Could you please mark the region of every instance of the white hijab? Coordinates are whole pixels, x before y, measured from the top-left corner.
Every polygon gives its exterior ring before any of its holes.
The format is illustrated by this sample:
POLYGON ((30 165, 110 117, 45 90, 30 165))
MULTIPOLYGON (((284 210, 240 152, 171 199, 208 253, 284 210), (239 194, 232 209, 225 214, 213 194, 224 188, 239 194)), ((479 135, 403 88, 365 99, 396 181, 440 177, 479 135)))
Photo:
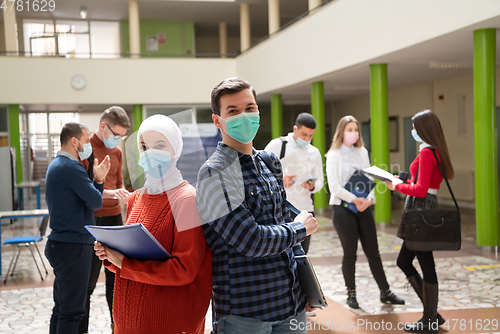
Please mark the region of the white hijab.
POLYGON ((146 178, 144 186, 140 192, 144 192, 146 189, 148 194, 159 194, 176 187, 184 181, 180 172, 177 168, 176 164, 181 154, 183 146, 183 142, 180 129, 172 119, 164 115, 152 115, 142 122, 139 128, 137 136, 137 143, 140 148, 140 138, 143 133, 154 131, 158 132, 165 136, 170 143, 174 151, 174 155, 172 157, 172 165, 165 175, 160 178, 154 178, 146 173, 144 174, 146 178))

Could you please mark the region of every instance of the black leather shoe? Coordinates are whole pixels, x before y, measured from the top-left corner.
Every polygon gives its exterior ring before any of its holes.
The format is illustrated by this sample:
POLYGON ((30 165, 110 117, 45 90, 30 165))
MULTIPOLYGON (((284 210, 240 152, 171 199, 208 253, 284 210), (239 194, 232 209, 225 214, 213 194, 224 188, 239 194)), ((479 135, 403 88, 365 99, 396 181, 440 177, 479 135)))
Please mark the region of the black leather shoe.
POLYGON ((404 305, 405 303, 406 302, 402 299, 398 297, 389 289, 385 291, 381 291, 380 296, 380 301, 383 303, 387 304, 404 305))
POLYGON ((360 308, 356 298, 356 292, 355 288, 347 288, 348 295, 347 300, 347 305, 351 308, 355 309, 359 309, 360 308))

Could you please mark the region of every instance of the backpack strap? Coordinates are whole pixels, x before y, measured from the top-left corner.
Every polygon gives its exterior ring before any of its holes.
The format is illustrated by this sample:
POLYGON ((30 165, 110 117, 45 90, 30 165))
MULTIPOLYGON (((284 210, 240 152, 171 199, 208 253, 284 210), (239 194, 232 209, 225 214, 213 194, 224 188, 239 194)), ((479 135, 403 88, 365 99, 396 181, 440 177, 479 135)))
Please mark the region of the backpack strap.
POLYGON ((282 143, 281 150, 279 158, 280 160, 285 156, 286 146, 287 142, 286 137, 279 137, 279 139, 280 139, 282 143))
MULTIPOLYGON (((260 156, 266 165, 276 178, 282 178, 283 174, 282 171, 277 168, 268 152, 266 151, 260 151, 260 156)), ((300 214, 300 211, 291 204, 286 198, 286 191, 282 191, 284 203, 287 208, 296 215, 300 214)))

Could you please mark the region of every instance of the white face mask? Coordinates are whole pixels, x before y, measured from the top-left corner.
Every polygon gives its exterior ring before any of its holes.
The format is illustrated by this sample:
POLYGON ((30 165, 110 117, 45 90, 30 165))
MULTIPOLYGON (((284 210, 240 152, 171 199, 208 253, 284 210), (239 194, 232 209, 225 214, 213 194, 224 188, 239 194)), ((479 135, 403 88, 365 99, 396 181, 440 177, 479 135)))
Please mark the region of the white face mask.
POLYGON ((83 148, 83 150, 84 151, 80 152, 77 147, 77 150, 80 160, 84 160, 89 158, 91 155, 93 150, 92 149, 91 143, 83 144, 78 140, 79 143, 82 144, 83 148))

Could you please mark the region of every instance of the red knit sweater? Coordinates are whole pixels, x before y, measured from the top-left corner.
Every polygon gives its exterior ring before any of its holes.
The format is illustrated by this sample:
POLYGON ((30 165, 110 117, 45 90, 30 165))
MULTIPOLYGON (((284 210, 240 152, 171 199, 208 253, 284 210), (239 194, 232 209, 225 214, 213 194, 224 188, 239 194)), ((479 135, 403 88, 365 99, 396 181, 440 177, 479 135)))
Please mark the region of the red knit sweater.
POLYGON ((203 333, 206 315, 211 297, 212 281, 212 256, 204 237, 201 226, 201 221, 196 207, 195 190, 188 182, 183 183, 165 194, 153 195, 134 193, 129 197, 126 224, 141 222, 173 257, 166 261, 142 261, 124 258, 121 269, 104 260, 106 267, 116 273, 113 308, 113 314, 116 334, 158 334, 165 333, 180 334, 203 333), (196 222, 198 226, 178 233, 175 224, 183 221, 196 222))
MULTIPOLYGON (((427 195, 429 188, 435 189, 439 189, 442 181, 443 177, 439 168, 437 162, 431 149, 429 148, 423 148, 410 166, 410 172, 412 176, 411 180, 407 180, 407 184, 400 184, 396 185, 395 189, 407 195, 416 197, 423 198, 427 195), (413 185, 417 168, 418 166, 418 176, 417 183, 413 185)), ((437 158, 441 161, 440 156, 436 149, 437 158)))

